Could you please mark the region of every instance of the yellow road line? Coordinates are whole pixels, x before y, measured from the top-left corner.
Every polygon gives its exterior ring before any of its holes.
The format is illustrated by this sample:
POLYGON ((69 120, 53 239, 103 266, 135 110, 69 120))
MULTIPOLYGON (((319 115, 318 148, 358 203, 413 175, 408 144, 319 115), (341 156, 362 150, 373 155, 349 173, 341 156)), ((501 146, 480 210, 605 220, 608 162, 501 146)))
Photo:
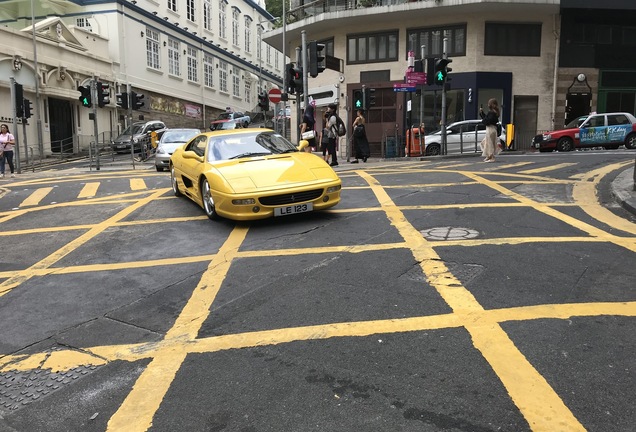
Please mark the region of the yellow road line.
POLYGON ((517 172, 520 174, 533 174, 542 173, 559 169, 564 168, 570 166, 576 165, 576 163, 560 163, 562 164, 558 164, 545 167, 528 170, 517 172))
POLYGON ((510 164, 502 165, 496 165, 492 166, 491 170, 498 170, 512 168, 516 168, 530 164, 532 164, 535 162, 519 162, 510 164))
POLYGON ((235 255, 246 236, 248 231, 248 227, 239 225, 231 233, 210 264, 172 328, 166 333, 165 340, 179 343, 160 350, 137 380, 132 389, 117 411, 109 420, 107 431, 143 431, 151 427, 153 418, 187 354, 184 343, 195 339, 202 325, 210 312, 210 308, 226 276, 235 255))
POLYGON ((93 182, 91 183, 86 183, 82 190, 78 196, 78 198, 83 198, 94 197, 101 183, 97 182, 93 182))
MULTIPOLYGON (((527 360, 497 322, 468 324, 465 327, 471 335, 474 345, 489 363, 515 403, 534 431, 538 432, 569 431, 584 431, 583 427, 544 378, 527 360)), ((483 312, 483 308, 474 297, 448 269, 437 253, 415 228, 409 223, 378 182, 368 174, 361 174, 371 186, 378 200, 386 211, 391 222, 398 230, 411 249, 415 259, 419 263, 430 285, 436 289, 455 313, 483 312)), ((476 175, 473 179, 479 180, 476 175)))
POLYGON ((53 189, 52 187, 47 187, 45 188, 41 188, 37 189, 18 206, 21 207, 35 206, 39 204, 41 200, 45 198, 53 189))
POLYGON ((144 180, 139 178, 132 178, 134 179, 130 179, 130 186, 131 190, 140 190, 147 189, 147 187, 144 180))

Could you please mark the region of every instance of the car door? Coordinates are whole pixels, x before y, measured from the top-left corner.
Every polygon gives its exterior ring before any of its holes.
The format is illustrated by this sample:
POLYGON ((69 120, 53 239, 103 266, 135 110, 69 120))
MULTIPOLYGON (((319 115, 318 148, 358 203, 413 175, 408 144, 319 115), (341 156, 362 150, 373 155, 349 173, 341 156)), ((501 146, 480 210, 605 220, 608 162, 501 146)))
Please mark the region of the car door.
POLYGON ((486 126, 480 121, 470 122, 464 123, 462 130, 462 141, 463 147, 462 152, 474 152, 483 138, 485 137, 486 126))
POLYGON ((579 141, 581 147, 592 147, 599 146, 605 143, 607 130, 606 125, 606 117, 603 113, 598 115, 590 116, 581 126, 579 132, 579 141))

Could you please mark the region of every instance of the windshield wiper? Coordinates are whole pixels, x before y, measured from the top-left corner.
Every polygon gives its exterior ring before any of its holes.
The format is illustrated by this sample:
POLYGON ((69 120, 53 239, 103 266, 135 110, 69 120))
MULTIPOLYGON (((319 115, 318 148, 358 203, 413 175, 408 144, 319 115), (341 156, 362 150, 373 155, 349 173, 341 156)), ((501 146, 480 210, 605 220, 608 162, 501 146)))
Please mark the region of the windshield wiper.
POLYGON ((247 152, 228 158, 230 159, 234 159, 246 157, 259 156, 264 156, 271 155, 271 153, 259 152, 247 152))

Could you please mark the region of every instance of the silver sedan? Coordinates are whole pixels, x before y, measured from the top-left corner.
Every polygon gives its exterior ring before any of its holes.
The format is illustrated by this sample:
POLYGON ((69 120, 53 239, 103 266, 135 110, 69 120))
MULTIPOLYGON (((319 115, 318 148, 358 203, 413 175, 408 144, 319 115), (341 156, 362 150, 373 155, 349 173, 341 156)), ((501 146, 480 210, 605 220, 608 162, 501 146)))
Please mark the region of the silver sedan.
POLYGON ((158 144, 155 156, 155 166, 157 171, 162 171, 169 166, 170 157, 175 150, 177 148, 183 145, 196 135, 200 133, 200 129, 190 128, 178 128, 176 129, 167 129, 163 134, 158 144))

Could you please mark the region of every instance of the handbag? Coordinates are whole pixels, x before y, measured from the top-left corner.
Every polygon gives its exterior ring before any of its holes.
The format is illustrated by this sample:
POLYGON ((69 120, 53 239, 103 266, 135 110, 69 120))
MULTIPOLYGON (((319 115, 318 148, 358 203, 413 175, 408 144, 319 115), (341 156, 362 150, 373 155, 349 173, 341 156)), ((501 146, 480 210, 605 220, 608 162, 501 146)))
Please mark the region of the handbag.
POLYGON ((316 135, 314 130, 310 130, 303 133, 302 132, 301 139, 304 140, 310 140, 314 139, 316 135))

